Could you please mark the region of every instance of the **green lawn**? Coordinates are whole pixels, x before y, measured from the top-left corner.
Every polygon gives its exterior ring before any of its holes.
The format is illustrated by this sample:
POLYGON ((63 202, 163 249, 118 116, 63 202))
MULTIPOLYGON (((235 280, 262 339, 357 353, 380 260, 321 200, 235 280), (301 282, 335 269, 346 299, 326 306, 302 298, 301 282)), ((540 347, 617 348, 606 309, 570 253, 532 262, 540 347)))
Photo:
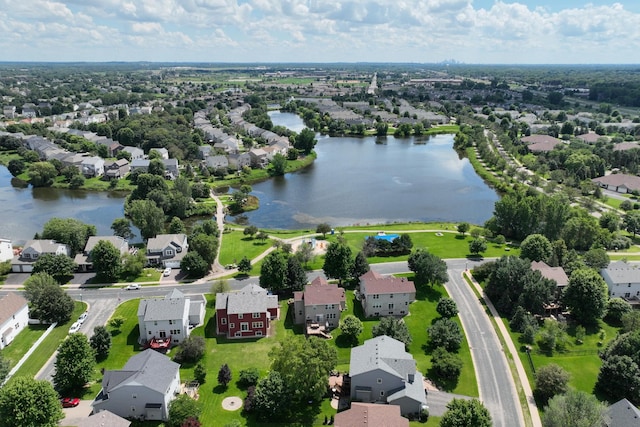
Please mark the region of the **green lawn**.
POLYGON ((13 378, 20 376, 25 376, 34 377, 40 370, 57 349, 60 344, 68 335, 68 331, 71 324, 76 321, 80 314, 86 310, 87 304, 75 300, 75 308, 69 321, 64 324, 59 324, 53 330, 43 341, 38 348, 25 362, 16 373, 13 378))
POLYGON ((25 329, 21 331, 11 343, 11 344, 0 351, 0 355, 6 360, 8 360, 10 364, 10 368, 13 368, 15 365, 42 335, 48 327, 48 325, 28 325, 25 329))
MULTIPOLYGON (((219 260, 222 265, 232 264, 237 264, 245 255, 249 260, 254 258, 272 246, 273 241, 271 239, 263 241, 244 235, 242 231, 237 231, 233 230, 222 234, 222 239, 219 260)), ((260 274, 258 269, 254 274, 260 274)))

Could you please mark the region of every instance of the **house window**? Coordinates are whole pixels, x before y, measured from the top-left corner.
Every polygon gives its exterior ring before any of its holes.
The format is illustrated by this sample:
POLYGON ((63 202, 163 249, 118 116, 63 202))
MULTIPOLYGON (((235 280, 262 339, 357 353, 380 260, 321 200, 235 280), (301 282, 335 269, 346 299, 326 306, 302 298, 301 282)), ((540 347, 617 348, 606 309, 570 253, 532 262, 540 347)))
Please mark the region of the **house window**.
POLYGON ((261 336, 263 335, 262 331, 256 331, 255 335, 257 336, 261 336))
POLYGON ((173 342, 175 343, 179 343, 179 340, 178 339, 174 339, 173 342))
POLYGON ((224 316, 222 319, 221 317, 221 324, 223 325, 227 324, 227 320, 224 316))
POLYGON ((150 331, 148 331, 148 334, 150 335, 153 333, 150 331))
POLYGON ((173 320, 169 320, 169 324, 172 325, 174 321, 173 320))
POLYGON ((631 284, 629 282, 628 287, 631 287, 631 284))
POLYGON ((399 313, 404 315, 405 313, 405 311, 404 310, 399 313))
POLYGON ((160 331, 159 333, 159 337, 162 338, 166 338, 166 331, 160 331))
POLYGON ((377 378, 377 380, 376 380, 378 384, 381 384, 382 383, 382 379, 381 378, 377 378))
POLYGON ((252 316, 254 319, 259 318, 260 318, 260 313, 253 313, 252 316))
POLYGON ((383 390, 380 391, 380 396, 384 396, 385 395, 385 391, 383 390))
POLYGON ((154 321, 154 325, 157 326, 157 321, 154 321))
POLYGON ((165 252, 166 256, 173 256, 173 250, 166 250, 165 252))
POLYGON ((388 309, 392 310, 393 308, 394 310, 394 305, 393 303, 389 303, 388 305, 388 309))
POLYGON ((379 299, 379 294, 376 294, 372 295, 372 298, 375 299, 379 299))
POLYGON ((234 329, 235 327, 235 323, 230 323, 229 326, 230 329, 234 329))
POLYGON ((252 322, 252 329, 259 329, 263 328, 264 324, 263 322, 252 322))
POLYGON ((137 398, 137 394, 132 394, 132 398, 135 399, 137 398))
POLYGON ((235 336, 238 337, 242 337, 242 333, 239 331, 235 333, 235 336))
POLYGON ((389 298, 393 299, 394 295, 392 293, 391 295, 390 293, 389 298))
POLYGON ((240 325, 240 330, 243 331, 247 331, 249 330, 249 326, 248 322, 242 322, 240 325))
POLYGON ((243 314, 238 314, 238 319, 243 319, 243 314))
POLYGON ((393 315, 395 313, 393 311, 389 311, 388 313, 389 315, 393 315))
POLYGON ((135 406, 131 406, 131 412, 136 412, 136 407, 135 406))

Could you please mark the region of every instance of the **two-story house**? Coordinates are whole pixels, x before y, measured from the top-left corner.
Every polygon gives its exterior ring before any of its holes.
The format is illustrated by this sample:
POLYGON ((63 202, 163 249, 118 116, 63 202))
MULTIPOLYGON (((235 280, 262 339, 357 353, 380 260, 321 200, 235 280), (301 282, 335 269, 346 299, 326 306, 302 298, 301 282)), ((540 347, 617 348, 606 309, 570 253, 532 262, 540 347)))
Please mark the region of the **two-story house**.
POLYGON ((104 175, 104 166, 105 162, 101 157, 95 156, 85 157, 81 164, 81 170, 82 174, 86 177, 98 177, 104 175))
POLYGON ((19 255, 13 258, 11 263, 13 272, 22 273, 20 272, 31 273, 33 270, 33 265, 42 254, 51 254, 55 255, 62 254, 69 256, 71 255, 70 249, 67 245, 50 240, 44 240, 34 239, 27 242, 19 255))
POLYGON ((186 234, 161 234, 148 240, 146 256, 149 263, 171 268, 180 268, 180 264, 182 259, 187 252, 189 246, 188 245, 186 234))
POLYGON ((0 299, 0 350, 10 344, 13 340, 28 324, 29 317, 28 310, 28 303, 26 299, 17 293, 10 292, 5 296, 0 299))
POLYGON ((257 285, 251 284, 236 292, 218 293, 216 297, 216 326, 218 335, 224 335, 228 338, 242 338, 267 336, 271 321, 279 318, 279 308, 277 296, 268 294, 266 290, 257 285))
POLYGON ((12 241, 8 239, 2 238, 0 238, 0 262, 2 262, 10 260, 13 258, 13 252, 12 241))
POLYGON ((366 341, 363 345, 351 349, 350 367, 351 387, 351 399, 367 403, 386 403, 400 406, 402 415, 420 413, 426 405, 426 397, 422 374, 417 370, 415 361, 410 353, 406 352, 404 343, 384 335, 366 341))
POLYGON ((189 336, 191 329, 204 321, 205 302, 203 298, 187 297, 177 289, 173 290, 163 298, 141 299, 137 313, 139 328, 139 339, 141 343, 149 344, 153 348, 155 343, 163 343, 167 346, 179 344, 189 336))
POLYGON ((346 305, 345 290, 334 284, 329 284, 323 277, 319 276, 308 285, 306 285, 303 291, 294 292, 294 320, 296 324, 316 324, 328 330, 338 327, 341 313, 346 309, 346 305))
POLYGON ((144 159, 144 151, 141 149, 137 147, 126 146, 121 150, 129 153, 131 157, 130 160, 132 161, 140 159, 144 159))
POLYGON ((384 276, 372 270, 359 277, 359 297, 366 317, 391 316, 406 316, 409 312, 409 304, 415 301, 416 290, 413 282, 403 278, 399 278, 384 276))
POLYGON ((609 294, 611 298, 619 297, 628 300, 640 300, 640 269, 635 265, 629 264, 623 261, 616 261, 610 263, 608 267, 601 270, 601 274, 608 286, 609 294))
POLYGON ((148 349, 131 357, 121 370, 105 370, 102 384, 102 388, 92 404, 94 412, 107 410, 121 417, 133 419, 154 420, 166 421, 168 417, 168 410, 170 403, 180 391, 180 376, 179 371, 180 365, 174 362, 170 358, 151 349, 148 349))
POLYGON ((123 158, 113 161, 109 161, 105 162, 105 176, 109 179, 119 179, 125 177, 129 173, 130 167, 129 161, 123 158))
POLYGON ((90 236, 88 239, 83 252, 76 255, 74 261, 78 266, 79 270, 84 271, 90 270, 93 268, 92 264, 91 253, 95 246, 101 241, 106 241, 112 244, 117 249, 118 249, 121 255, 128 253, 129 249, 129 243, 121 237, 117 236, 90 236))

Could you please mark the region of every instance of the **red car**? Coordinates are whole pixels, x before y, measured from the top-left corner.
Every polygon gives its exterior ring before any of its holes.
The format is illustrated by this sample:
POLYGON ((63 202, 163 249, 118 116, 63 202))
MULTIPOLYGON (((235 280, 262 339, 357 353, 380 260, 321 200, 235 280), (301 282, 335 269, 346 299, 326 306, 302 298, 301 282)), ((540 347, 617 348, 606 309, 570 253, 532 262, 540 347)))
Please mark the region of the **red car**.
POLYGON ((74 407, 78 406, 80 402, 80 399, 78 398, 65 397, 60 400, 63 408, 67 408, 74 407))

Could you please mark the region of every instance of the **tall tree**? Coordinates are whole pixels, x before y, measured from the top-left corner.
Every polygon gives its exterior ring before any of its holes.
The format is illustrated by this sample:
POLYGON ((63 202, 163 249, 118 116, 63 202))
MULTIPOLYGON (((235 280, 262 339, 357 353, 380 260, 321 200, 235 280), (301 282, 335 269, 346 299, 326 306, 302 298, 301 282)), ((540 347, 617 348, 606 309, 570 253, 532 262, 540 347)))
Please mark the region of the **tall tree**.
POLYGON ((287 163, 287 158, 281 154, 279 153, 278 153, 274 155, 272 161, 271 159, 271 164, 273 168, 273 174, 277 176, 281 176, 285 174, 287 163))
POLYGON ((289 392, 281 375, 278 371, 273 370, 268 373, 267 377, 260 380, 256 386, 251 405, 245 405, 245 408, 249 406, 251 411, 255 412, 258 418, 264 420, 285 419, 289 400, 288 397, 289 392))
POLYGON ((131 227, 129 219, 125 218, 116 218, 113 222, 111 226, 115 236, 121 237, 125 240, 131 240, 134 236, 133 232, 131 231, 131 227))
POLYGON ((98 276, 102 279, 108 282, 115 282, 118 278, 122 270, 122 261, 120 252, 110 241, 104 240, 100 240, 91 251, 90 256, 94 268, 98 276))
POLYGON ((262 287, 271 289, 276 291, 284 289, 286 285, 287 269, 287 256, 281 251, 273 251, 264 258, 261 268, 259 282, 262 287))
POLYGON ((448 279, 446 263, 441 259, 435 255, 425 250, 419 249, 409 256, 408 261, 408 265, 410 270, 415 273, 415 282, 419 284, 442 284, 448 281, 448 279))
POLYGON ((551 257, 553 252, 553 248, 548 238, 541 234, 531 234, 525 238, 520 247, 521 251, 520 257, 532 261, 542 261, 547 262, 551 257))
POLYGON ((446 297, 441 297, 437 303, 436 310, 441 317, 446 318, 452 318, 458 315, 458 308, 456 303, 453 299, 446 297))
POLYGON ((44 380, 38 380, 28 377, 18 377, 0 389, 0 427, 58 427, 58 422, 65 417, 59 401, 58 395, 49 382, 44 380))
POLYGON ((372 335, 375 337, 385 335, 395 339, 404 343, 406 348, 408 348, 412 341, 411 335, 403 319, 397 319, 393 317, 382 317, 379 323, 372 328, 372 335))
POLYGON ((304 286, 308 281, 306 273, 304 269, 297 258, 293 256, 289 256, 287 260, 287 264, 286 285, 287 289, 292 292, 302 290, 304 286))
POLYGON ((358 278, 369 271, 370 267, 366 257, 363 251, 359 251, 354 260, 352 271, 352 277, 357 279, 358 278))
POLYGON ((47 187, 52 185, 54 179, 58 174, 58 173, 54 165, 49 162, 44 161, 40 162, 33 163, 28 167, 27 171, 29 178, 29 182, 35 187, 47 187))
POLYGON ((243 258, 239 261, 238 266, 238 270, 240 273, 247 274, 251 271, 252 267, 251 261, 245 256, 243 256, 243 258))
POLYGON ((294 147, 301 151, 305 154, 309 154, 313 149, 317 141, 315 137, 315 132, 310 129, 305 127, 295 139, 294 147))
POLYGON ((316 233, 321 233, 323 236, 323 238, 327 236, 325 235, 331 231, 331 226, 327 223, 321 223, 317 225, 316 229, 316 233))
POLYGON ((346 315, 339 323, 339 327, 342 333, 350 344, 354 345, 358 343, 358 337, 363 331, 363 327, 362 323, 356 316, 352 315, 346 315))
POLYGON ((51 239, 69 246, 73 254, 77 253, 82 251, 89 237, 96 235, 96 226, 85 224, 76 219, 70 218, 53 218, 45 223, 41 237, 43 239, 51 239))
POLYGON ((440 318, 433 323, 427 330, 429 338, 429 345, 433 348, 443 347, 450 352, 456 352, 460 347, 463 339, 463 335, 457 323, 448 318, 440 318))
POLYGON ((636 211, 631 211, 624 215, 623 223, 625 230, 631 233, 635 236, 640 232, 640 212, 636 211))
POLYGON ((323 267, 323 270, 326 275, 331 278, 338 279, 341 285, 342 281, 348 279, 351 271, 352 262, 351 255, 352 257, 351 249, 346 244, 339 242, 333 242, 328 246, 323 267))
POLYGON ((566 289, 563 295, 563 301, 571 311, 573 317, 581 324, 589 325, 596 324, 598 319, 601 319, 605 313, 606 303, 608 299, 608 289, 606 284, 600 275, 595 270, 582 268, 574 271, 571 275, 566 289))
POLYGON ((570 374, 557 364, 551 363, 539 368, 535 374, 535 395, 544 405, 550 399, 556 395, 564 394, 568 389, 568 383, 570 378, 570 374))
POLYGON ((86 336, 81 333, 74 333, 64 340, 58 349, 55 365, 55 373, 53 377, 53 382, 57 391, 63 393, 81 391, 91 378, 95 367, 95 354, 86 336))
POLYGON ((191 418, 198 419, 202 411, 200 403, 186 394, 180 394, 177 398, 172 401, 169 406, 168 417, 168 427, 182 427, 187 420, 191 418))
POLYGON ((468 400, 464 399, 454 399, 447 404, 447 410, 443 415, 439 425, 442 427, 492 427, 492 420, 490 414, 486 407, 477 399, 468 400))
POLYGON ((105 360, 108 356, 111 346, 111 335, 105 326, 95 326, 93 332, 93 334, 90 339, 90 347, 94 350, 95 354, 96 360, 99 361, 105 360))
POLYGON ((52 276, 60 283, 64 283, 76 270, 77 266, 73 260, 65 254, 53 254, 47 253, 39 256, 33 267, 33 273, 46 273, 52 276))
POLYGON ((61 288, 53 277, 45 273, 34 273, 24 282, 25 296, 30 303, 30 313, 31 317, 39 319, 45 322, 51 323, 55 322, 64 323, 69 320, 74 309, 74 303, 70 296, 61 288))
POLYGON ((601 426, 605 420, 607 407, 594 396, 585 392, 569 389, 566 394, 557 395, 550 400, 542 415, 542 421, 543 427, 592 426, 601 426))
POLYGON ((197 252, 190 250, 183 258, 181 264, 181 269, 185 271, 190 278, 200 278, 206 275, 210 268, 210 264, 205 261, 197 252))
POLYGON ((189 241, 189 250, 197 252, 206 262, 210 265, 214 263, 218 248, 218 238, 215 236, 202 233, 197 233, 199 234, 192 235, 189 241))
POLYGON ((232 378, 232 374, 230 369, 226 363, 220 367, 218 374, 218 384, 222 385, 223 387, 227 387, 227 385, 231 382, 232 378))
POLYGON ((139 228, 142 236, 144 239, 148 239, 162 233, 164 228, 164 219, 165 219, 163 210, 157 206, 155 202, 151 200, 133 200, 128 205, 128 215, 135 226, 139 228))

